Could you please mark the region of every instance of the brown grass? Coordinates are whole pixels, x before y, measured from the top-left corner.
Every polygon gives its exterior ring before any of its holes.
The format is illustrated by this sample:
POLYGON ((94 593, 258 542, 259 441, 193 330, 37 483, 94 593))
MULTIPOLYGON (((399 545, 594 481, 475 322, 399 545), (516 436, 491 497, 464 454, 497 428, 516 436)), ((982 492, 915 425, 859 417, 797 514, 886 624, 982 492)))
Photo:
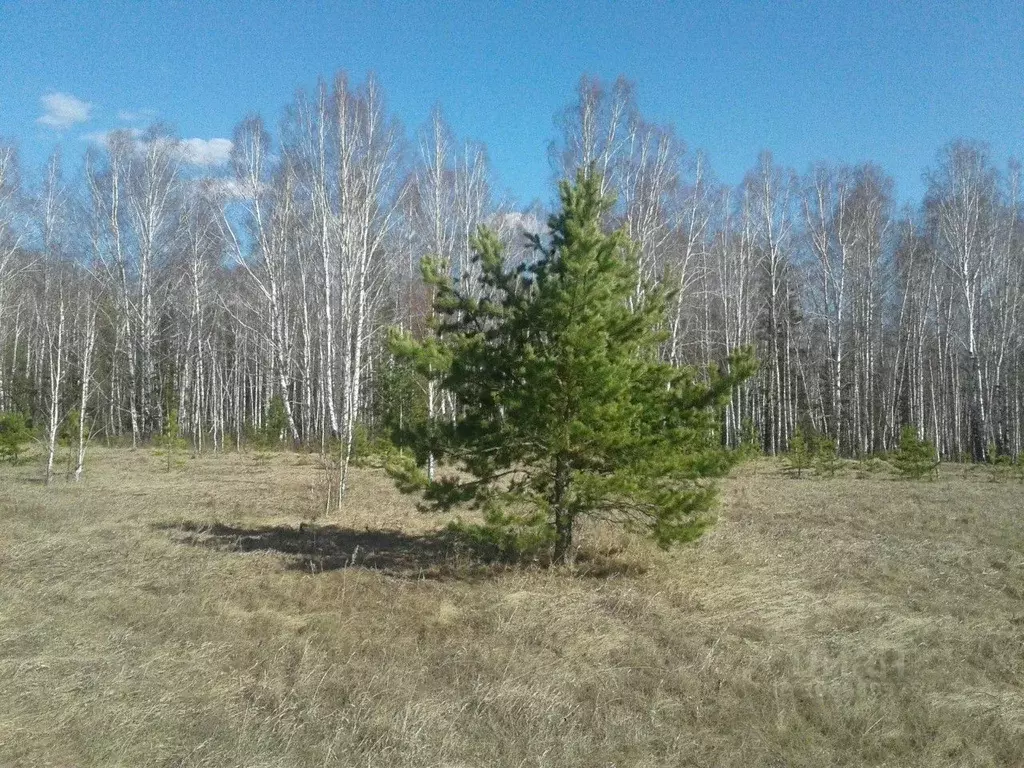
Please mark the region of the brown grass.
POLYGON ((1024 764, 1024 533, 1020 484, 991 482, 985 472, 946 471, 937 482, 898 482, 882 476, 795 480, 768 461, 748 466, 726 483, 720 522, 700 543, 669 555, 610 531, 589 531, 581 563, 574 571, 481 566, 466 559, 375 470, 357 471, 345 511, 298 530, 322 498, 315 460, 286 453, 257 463, 252 456, 202 457, 169 474, 150 452, 94 450, 86 483, 42 488, 36 467, 0 468, 0 766, 778 766, 1018 766, 1024 764))

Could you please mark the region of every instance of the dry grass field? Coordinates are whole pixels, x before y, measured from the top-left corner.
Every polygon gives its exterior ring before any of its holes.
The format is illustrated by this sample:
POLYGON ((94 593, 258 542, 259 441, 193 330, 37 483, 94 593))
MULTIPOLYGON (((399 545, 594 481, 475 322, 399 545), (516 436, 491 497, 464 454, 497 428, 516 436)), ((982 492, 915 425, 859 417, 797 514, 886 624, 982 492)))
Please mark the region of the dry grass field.
POLYGON ((95 450, 83 485, 40 486, 38 464, 0 468, 0 766, 245 766, 450 766, 1021 766, 1024 754, 1024 485, 993 481, 987 470, 946 469, 935 482, 903 482, 881 475, 793 479, 768 460, 743 467, 724 484, 719 524, 699 543, 669 554, 611 532, 587 530, 579 562, 572 570, 482 566, 451 550, 434 519, 422 515, 376 470, 358 470, 346 509, 300 531, 320 497, 316 458, 283 453, 258 462, 252 455, 203 456, 169 472, 150 451, 95 450))

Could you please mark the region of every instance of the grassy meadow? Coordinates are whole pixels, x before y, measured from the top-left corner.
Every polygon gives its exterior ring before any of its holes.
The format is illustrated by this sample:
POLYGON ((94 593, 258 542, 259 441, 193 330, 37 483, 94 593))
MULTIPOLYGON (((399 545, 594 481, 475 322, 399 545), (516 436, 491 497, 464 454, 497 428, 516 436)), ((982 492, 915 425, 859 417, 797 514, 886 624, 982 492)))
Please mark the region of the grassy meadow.
POLYGON ((325 483, 315 455, 203 455, 172 469, 154 452, 96 448, 82 483, 41 486, 39 462, 0 467, 0 767, 143 766, 270 768, 301 766, 500 768, 554 766, 1024 766, 1024 486, 987 468, 943 467, 938 481, 909 482, 850 466, 836 478, 788 477, 777 462, 762 460, 743 466, 724 482, 718 524, 699 543, 668 553, 613 530, 587 529, 575 567, 561 569, 477 564, 438 532, 445 521, 419 513, 378 469, 356 469, 344 510, 319 517, 325 483))

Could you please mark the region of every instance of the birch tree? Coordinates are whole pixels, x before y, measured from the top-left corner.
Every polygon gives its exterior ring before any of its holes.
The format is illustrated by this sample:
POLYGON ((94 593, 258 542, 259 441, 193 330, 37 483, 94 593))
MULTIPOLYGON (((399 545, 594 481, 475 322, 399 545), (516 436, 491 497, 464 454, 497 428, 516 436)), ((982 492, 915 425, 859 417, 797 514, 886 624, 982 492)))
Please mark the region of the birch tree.
POLYGON ((362 403, 361 389, 365 374, 365 356, 373 329, 370 321, 374 308, 372 282, 375 262, 383 256, 385 244, 394 224, 395 206, 393 198, 398 184, 399 136, 397 127, 386 113, 383 94, 372 76, 359 91, 351 90, 344 75, 336 77, 334 93, 338 136, 342 258, 342 337, 343 347, 342 370, 342 447, 339 471, 339 506, 346 491, 357 417, 362 403))
POLYGON ((996 272, 993 268, 998 247, 994 216, 997 193, 995 172, 991 166, 986 148, 978 144, 955 142, 942 151, 938 168, 931 174, 926 205, 936 241, 937 253, 954 284, 957 294, 958 336, 968 358, 971 405, 971 455, 977 460, 985 460, 991 439, 989 402, 986 396, 984 346, 981 315, 996 272))
POLYGON ((65 260, 68 232, 68 191, 63 181, 60 154, 56 151, 47 164, 46 175, 39 203, 39 221, 42 251, 41 292, 38 310, 41 314, 40 323, 44 336, 48 396, 47 400, 45 485, 51 485, 60 427, 64 417, 62 410, 63 391, 67 370, 68 341, 67 306, 65 275, 65 260))
POLYGON ((774 163, 771 153, 765 151, 760 157, 756 168, 748 174, 745 183, 749 193, 753 218, 754 247, 758 250, 764 288, 764 351, 760 356, 766 389, 764 402, 763 437, 765 450, 773 454, 785 449, 793 422, 792 364, 790 353, 790 326, 792 305, 790 291, 791 240, 793 224, 791 205, 792 176, 774 163))
POLYGON ((20 183, 16 151, 12 145, 0 141, 0 409, 9 404, 9 393, 3 354, 9 341, 7 333, 9 327, 7 297, 15 270, 15 258, 21 244, 23 236, 18 227, 20 196, 20 183))
POLYGON ((272 351, 272 377, 284 405, 289 433, 293 442, 298 443, 300 438, 294 417, 288 373, 291 367, 292 343, 288 313, 288 284, 295 274, 288 247, 288 237, 295 224, 294 192, 296 181, 294 168, 286 162, 273 169, 270 155, 271 138, 259 116, 249 116, 234 131, 231 161, 241 200, 226 208, 223 217, 224 232, 231 245, 236 265, 248 275, 264 304, 266 321, 262 329, 264 339, 272 351), (251 255, 246 248, 247 242, 253 246, 251 255), (241 222, 233 218, 231 213, 237 213, 241 222))

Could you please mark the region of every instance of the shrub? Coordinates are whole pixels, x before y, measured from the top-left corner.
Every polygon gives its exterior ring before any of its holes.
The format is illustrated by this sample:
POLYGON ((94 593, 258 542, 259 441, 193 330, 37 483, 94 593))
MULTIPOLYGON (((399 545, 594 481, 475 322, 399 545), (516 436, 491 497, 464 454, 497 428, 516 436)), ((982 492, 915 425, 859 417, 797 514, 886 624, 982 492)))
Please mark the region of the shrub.
POLYGON ((820 475, 826 475, 830 477, 834 477, 838 471, 842 469, 842 461, 838 458, 837 447, 835 441, 830 439, 822 438, 817 442, 814 452, 814 458, 816 473, 820 475))
POLYGON ((246 443, 252 446, 259 452, 265 452, 280 446, 288 431, 288 421, 283 399, 275 395, 269 402, 263 421, 262 426, 246 425, 245 432, 246 443))
POLYGON ((876 455, 867 455, 858 460, 856 464, 858 479, 865 479, 874 474, 888 472, 890 468, 886 460, 882 456, 876 455))
POLYGON ((902 431, 899 447, 892 457, 892 463, 902 477, 906 479, 920 479, 926 476, 936 476, 939 464, 935 456, 935 448, 933 443, 927 440, 918 440, 915 427, 907 425, 902 431))
POLYGON ((16 464, 19 460, 23 445, 31 439, 32 435, 26 424, 23 414, 16 412, 0 413, 0 460, 6 460, 12 464, 16 464))
POLYGON ((264 447, 278 446, 288 431, 288 419, 283 399, 279 396, 274 396, 270 401, 263 427, 264 447))
POLYGON ((395 448, 390 440, 385 436, 373 434, 368 427, 362 424, 357 424, 353 432, 352 451, 351 461, 356 466, 385 466, 389 453, 395 448))
POLYGON ((993 481, 998 481, 1012 479, 1024 479, 1024 475, 1021 471, 1021 464, 1019 460, 1015 461, 1012 456, 999 450, 998 446, 995 442, 991 442, 988 447, 987 454, 987 459, 992 471, 991 477, 993 481))
POLYGON ((166 468, 168 472, 179 463, 178 454, 187 447, 187 441, 179 435, 178 410, 172 409, 169 413, 163 433, 157 436, 155 440, 158 449, 157 455, 166 456, 166 468))
POLYGON ((791 473, 795 473, 798 478, 802 476, 802 471, 811 467, 813 458, 811 451, 805 438, 802 433, 799 432, 790 439, 789 445, 789 449, 786 455, 786 460, 787 468, 791 473))
POLYGON ((752 419, 748 417, 742 420, 740 442, 737 450, 741 458, 745 460, 755 458, 762 455, 762 451, 754 423, 752 419))

